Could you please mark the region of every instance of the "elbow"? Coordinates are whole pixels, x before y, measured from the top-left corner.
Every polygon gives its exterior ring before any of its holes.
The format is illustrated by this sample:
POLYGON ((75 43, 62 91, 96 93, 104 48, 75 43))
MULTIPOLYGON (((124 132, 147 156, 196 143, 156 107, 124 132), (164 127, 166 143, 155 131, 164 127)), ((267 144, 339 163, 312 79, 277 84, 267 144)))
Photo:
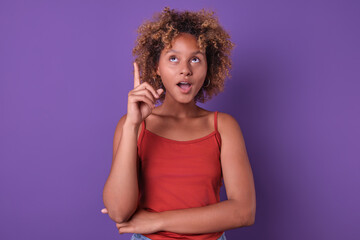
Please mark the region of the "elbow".
POLYGON ((129 207, 124 208, 123 206, 111 207, 106 207, 108 211, 108 215, 114 222, 119 223, 125 222, 129 221, 129 220, 137 210, 138 209, 138 205, 134 205, 129 207))
POLYGON ((247 219, 248 221, 247 220, 247 225, 245 226, 250 226, 254 224, 255 223, 256 207, 254 206, 249 212, 247 219))
POLYGON ((253 202, 253 205, 252 203, 250 207, 249 205, 246 211, 244 211, 243 220, 242 226, 249 226, 254 225, 255 221, 256 211, 256 202, 253 202))
POLYGON ((110 210, 112 209, 108 210, 108 214, 110 218, 110 219, 117 223, 120 223, 128 221, 129 217, 124 216, 120 211, 110 210))
POLYGON ((129 204, 131 205, 124 204, 126 205, 121 205, 113 201, 105 201, 108 200, 104 198, 104 205, 108 212, 108 215, 110 219, 117 223, 125 222, 129 220, 130 218, 134 213, 137 209, 137 204, 133 203, 129 204))
POLYGON ((139 207, 135 206, 132 208, 128 208, 124 209, 120 208, 107 208, 108 210, 108 215, 114 222, 119 223, 125 222, 129 221, 129 220, 137 210, 138 208, 139 207))
POLYGON ((255 222, 255 214, 248 214, 248 215, 240 217, 240 221, 238 221, 238 227, 245 227, 253 225, 255 222))
POLYGON ((110 219, 117 223, 119 223, 123 222, 123 220, 121 216, 113 211, 109 210, 108 209, 108 214, 110 219))
POLYGON ((124 208, 124 206, 122 206, 111 204, 104 204, 106 209, 107 209, 108 213, 107 213, 110 219, 117 223, 127 222, 132 215, 135 211, 137 209, 134 209, 131 207, 124 208))
POLYGON ((250 211, 245 211, 240 214, 240 217, 238 214, 237 223, 237 227, 244 227, 253 225, 255 222, 255 210, 248 210, 250 211))
POLYGON ((246 224, 245 226, 249 226, 254 225, 255 221, 255 213, 251 214, 247 219, 246 224))

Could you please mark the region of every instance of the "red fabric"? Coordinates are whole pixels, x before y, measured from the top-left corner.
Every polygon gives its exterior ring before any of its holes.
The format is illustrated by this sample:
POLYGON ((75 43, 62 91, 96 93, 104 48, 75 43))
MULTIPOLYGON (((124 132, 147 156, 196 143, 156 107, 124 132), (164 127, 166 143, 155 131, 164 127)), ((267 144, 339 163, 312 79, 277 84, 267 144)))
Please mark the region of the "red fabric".
MULTIPOLYGON (((152 212, 156 212, 205 206, 216 203, 220 201, 220 188, 222 185, 222 175, 220 159, 221 137, 217 129, 217 111, 214 114, 214 124, 215 130, 206 136, 196 139, 188 141, 178 141, 165 138, 158 135, 147 130, 144 120, 138 142, 138 153, 140 166, 139 179, 139 186, 140 190, 139 201, 140 206, 146 210, 152 212)), ((173 239, 216 240, 224 233, 222 232, 211 233, 205 234, 181 234, 165 231, 161 231, 156 233, 143 235, 153 240, 173 239)))

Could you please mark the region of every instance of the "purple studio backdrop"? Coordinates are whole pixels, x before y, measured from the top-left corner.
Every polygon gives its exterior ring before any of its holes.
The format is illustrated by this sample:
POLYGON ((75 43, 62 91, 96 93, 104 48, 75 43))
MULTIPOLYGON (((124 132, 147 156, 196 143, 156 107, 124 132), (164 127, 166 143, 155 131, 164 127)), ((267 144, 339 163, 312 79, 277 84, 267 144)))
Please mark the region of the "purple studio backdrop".
MULTIPOLYGON (((223 1, 136 1, 95 0, 89 1, 27 1, 1 0, 0 5, 0 223, 0 240, 34 239, 39 240, 88 239, 130 239, 131 233, 119 235, 113 221, 99 210, 103 209, 102 191, 111 166, 113 133, 118 120, 126 112, 127 94, 133 87, 133 57, 131 53, 136 37, 136 29, 144 21, 167 6, 181 10, 199 10, 203 8, 214 10, 236 45, 232 55, 233 65, 225 90, 202 107, 229 113, 237 119, 243 132, 254 176, 257 201, 256 221, 253 226, 225 231, 229 240, 242 239, 252 240, 360 239, 360 234, 356 230, 360 221, 359 152, 360 119, 359 24, 360 1, 281 0, 223 1)), ((227 200, 224 186, 221 191, 221 200, 227 200)))

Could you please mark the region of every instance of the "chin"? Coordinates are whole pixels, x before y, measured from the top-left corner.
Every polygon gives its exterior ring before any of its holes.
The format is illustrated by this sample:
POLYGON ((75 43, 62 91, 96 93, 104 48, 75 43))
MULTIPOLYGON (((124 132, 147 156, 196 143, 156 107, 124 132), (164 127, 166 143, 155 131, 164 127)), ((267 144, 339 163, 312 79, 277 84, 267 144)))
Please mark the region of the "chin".
POLYGON ((190 96, 186 97, 177 98, 176 101, 183 104, 187 104, 190 103, 194 101, 194 96, 190 97, 190 96))

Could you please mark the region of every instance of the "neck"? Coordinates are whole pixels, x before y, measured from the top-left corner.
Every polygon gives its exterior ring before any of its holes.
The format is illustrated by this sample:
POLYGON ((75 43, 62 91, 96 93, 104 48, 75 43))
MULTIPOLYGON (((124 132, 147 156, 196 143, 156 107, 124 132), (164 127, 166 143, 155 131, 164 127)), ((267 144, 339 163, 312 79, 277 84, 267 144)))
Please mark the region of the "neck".
POLYGON ((170 116, 176 118, 187 118, 194 117, 198 114, 200 109, 196 104, 194 100, 188 103, 180 103, 175 100, 175 99, 165 96, 165 98, 162 104, 158 108, 158 113, 162 115, 165 115, 170 116))

